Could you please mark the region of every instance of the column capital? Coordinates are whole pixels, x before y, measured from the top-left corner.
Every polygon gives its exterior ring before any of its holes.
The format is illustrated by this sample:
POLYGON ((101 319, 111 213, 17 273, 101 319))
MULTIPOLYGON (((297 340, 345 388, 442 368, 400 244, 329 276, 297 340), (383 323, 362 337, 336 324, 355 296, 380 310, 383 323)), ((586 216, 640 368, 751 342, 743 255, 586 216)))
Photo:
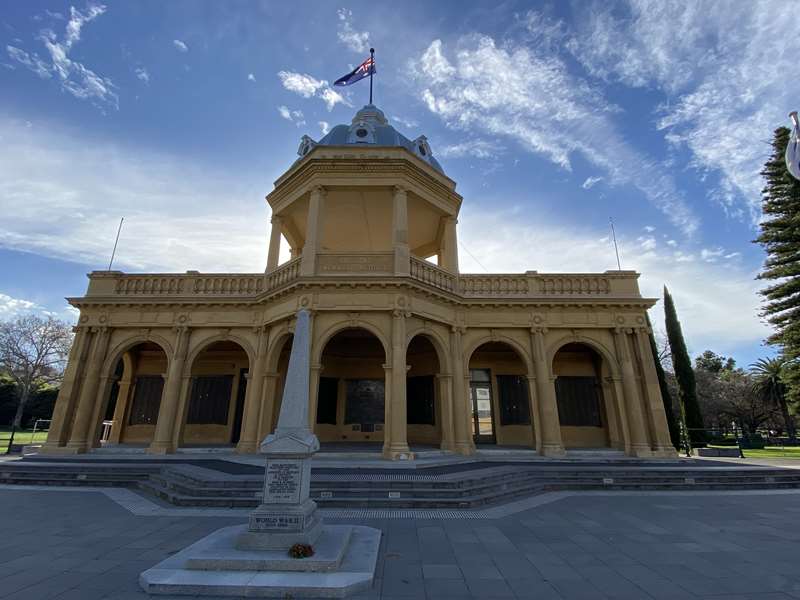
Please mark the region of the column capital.
POLYGON ((391 371, 392 369, 392 365, 390 364, 382 364, 383 369, 386 371, 391 371))
POLYGON ((317 185, 311 188, 311 193, 319 195, 320 197, 324 197, 327 193, 327 191, 325 187, 321 185, 317 185))
POLYGON ((452 374, 448 373, 439 373, 441 374, 436 374, 435 377, 438 380, 449 380, 453 378, 452 374))
POLYGON ((282 225, 284 220, 282 216, 273 213, 271 216, 270 220, 271 224, 278 226, 282 225))
POLYGON ((533 326, 529 328, 530 333, 536 335, 542 335, 548 333, 549 329, 548 327, 542 326, 533 326))
POLYGON ((395 196, 400 195, 406 195, 408 190, 407 189, 407 188, 401 185, 394 185, 392 189, 393 189, 393 193, 395 196))
POLYGON ((322 372, 320 371, 324 370, 324 365, 319 363, 315 363, 310 365, 310 370, 313 371, 322 372))

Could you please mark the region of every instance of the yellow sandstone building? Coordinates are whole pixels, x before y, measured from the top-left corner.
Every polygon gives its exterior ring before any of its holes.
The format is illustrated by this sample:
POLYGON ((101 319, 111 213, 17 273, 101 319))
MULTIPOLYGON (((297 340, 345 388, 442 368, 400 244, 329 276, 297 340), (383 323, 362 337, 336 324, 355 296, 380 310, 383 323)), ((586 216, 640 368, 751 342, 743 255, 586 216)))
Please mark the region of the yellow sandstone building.
POLYGON ((254 453, 275 425, 292 341, 293 321, 299 308, 312 314, 310 419, 321 442, 380 442, 386 459, 413 459, 413 447, 435 447, 465 455, 475 452, 476 444, 528 447, 545 456, 561 457, 571 449, 615 449, 635 457, 673 457, 644 314, 655 301, 640 296, 636 272, 624 271, 584 274, 465 274, 459 273, 456 224, 462 199, 434 157, 424 135, 412 141, 390 126, 382 112, 370 104, 356 114, 351 125, 338 125, 317 143, 304 135, 296 160, 267 197, 273 215, 265 274, 128 274, 112 270, 91 272, 86 296, 68 299, 81 313, 44 453, 83 453, 102 446, 141 447, 152 453, 171 453, 183 447, 231 446, 241 453, 254 453), (281 238, 291 247, 291 259, 279 265, 281 238), (110 436, 102 436, 102 421, 111 420, 110 436))

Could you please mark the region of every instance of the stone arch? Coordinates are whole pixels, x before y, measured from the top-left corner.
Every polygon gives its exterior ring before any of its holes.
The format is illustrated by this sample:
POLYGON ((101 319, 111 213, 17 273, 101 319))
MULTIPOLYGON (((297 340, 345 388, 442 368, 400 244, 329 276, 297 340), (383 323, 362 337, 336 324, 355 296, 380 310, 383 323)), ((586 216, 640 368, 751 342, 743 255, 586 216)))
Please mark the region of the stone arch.
POLYGON ((464 372, 468 379, 470 423, 471 432, 476 442, 523 446, 535 448, 537 443, 538 413, 531 384, 533 369, 529 350, 523 344, 509 336, 495 333, 472 340, 463 356, 466 362, 464 372))
POLYGON ((280 355, 287 341, 293 338, 293 332, 287 328, 282 331, 277 331, 275 336, 271 331, 266 356, 266 371, 271 373, 277 370, 280 355))
POLYGON ((625 429, 622 425, 621 417, 624 413, 620 398, 612 383, 616 379, 617 365, 613 356, 603 344, 596 339, 571 334, 560 337, 550 348, 547 355, 554 382, 558 417, 562 440, 565 448, 581 448, 624 447, 625 429), (562 352, 566 352, 558 366, 556 361, 562 352))
POLYGON ((347 329, 363 329, 374 335, 380 342, 383 347, 385 360, 389 363, 391 355, 391 344, 384 333, 379 327, 372 323, 360 319, 337 322, 326 329, 316 340, 312 356, 312 365, 316 364, 320 364, 325 348, 329 341, 337 334, 347 329))
POLYGON ((449 348, 449 344, 435 329, 419 326, 410 331, 407 337, 405 348, 406 352, 411 342, 415 337, 420 336, 427 337, 432 344, 436 351, 439 362, 439 369, 441 374, 451 374, 452 370, 451 365, 449 348))
POLYGON ((171 342, 159 334, 147 333, 136 333, 120 341, 106 354, 106 358, 101 371, 101 377, 110 377, 118 362, 126 352, 141 343, 151 342, 161 347, 165 354, 167 359, 167 370, 172 359, 173 353, 173 348, 171 342))
POLYGON ((426 327, 414 328, 404 348, 405 360, 408 370, 406 374, 406 416, 407 440, 409 444, 434 445, 449 449, 448 445, 452 438, 452 404, 449 400, 449 396, 440 383, 440 375, 450 375, 448 354, 440 337, 426 327))
POLYGON ((552 375, 552 369, 553 361, 557 352, 566 345, 570 343, 576 343, 583 344, 590 347, 600 355, 609 369, 609 376, 616 378, 620 376, 620 370, 614 354, 610 349, 601 342, 588 336, 577 335, 570 333, 560 337, 549 345, 546 355, 548 367, 552 375))
POLYGON ((180 404, 179 445, 225 445, 238 443, 241 433, 248 374, 254 363, 252 345, 239 334, 221 333, 198 340, 187 354, 183 376, 184 383, 180 404))
MULTIPOLYGON (((225 341, 229 341, 235 343, 240 346, 247 356, 249 365, 255 364, 255 353, 252 345, 246 338, 234 333, 220 333, 193 343, 187 353, 187 357, 184 366, 184 370, 191 370, 191 366, 202 352, 215 343, 225 341)), ((203 331, 197 329, 194 331, 203 331)), ((184 375, 190 374, 185 372, 184 375)))

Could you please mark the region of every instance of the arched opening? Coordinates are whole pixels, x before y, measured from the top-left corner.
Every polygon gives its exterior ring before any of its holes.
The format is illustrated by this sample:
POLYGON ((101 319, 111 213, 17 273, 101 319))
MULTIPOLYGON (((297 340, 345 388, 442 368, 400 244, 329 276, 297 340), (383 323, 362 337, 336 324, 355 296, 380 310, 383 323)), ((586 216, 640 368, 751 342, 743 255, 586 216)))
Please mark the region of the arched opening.
POLYGON ((604 448, 610 446, 609 425, 612 420, 608 404, 611 399, 605 398, 602 384, 603 366, 602 357, 589 345, 578 343, 568 343, 560 348, 556 353, 553 360, 553 371, 556 377, 555 387, 562 441, 565 448, 604 448))
POLYGON ((237 343, 229 340, 212 342, 195 356, 191 366, 191 374, 183 414, 180 446, 228 445, 237 443, 240 435, 249 367, 248 353, 237 343))
POLYGON ((440 363, 436 348, 426 335, 416 335, 409 344, 406 353, 406 363, 409 367, 406 382, 407 414, 407 439, 409 444, 440 445, 442 438, 442 426, 443 420, 441 400, 438 393, 436 377, 440 372, 440 363))
POLYGON ((531 447, 535 446, 535 441, 530 396, 525 362, 511 345, 503 342, 487 342, 478 347, 469 358, 470 391, 472 432, 476 444, 514 445, 531 447))
POLYGON ((363 328, 349 328, 338 332, 326 344, 322 353, 315 422, 315 433, 321 441, 382 442, 384 438, 385 396, 385 351, 382 343, 374 334, 363 328))
POLYGON ((146 446, 152 442, 161 402, 168 362, 166 352, 155 342, 142 342, 133 346, 123 353, 115 366, 107 402, 101 409, 94 438, 94 446, 98 446, 104 435, 103 421, 112 421, 106 442, 146 446))

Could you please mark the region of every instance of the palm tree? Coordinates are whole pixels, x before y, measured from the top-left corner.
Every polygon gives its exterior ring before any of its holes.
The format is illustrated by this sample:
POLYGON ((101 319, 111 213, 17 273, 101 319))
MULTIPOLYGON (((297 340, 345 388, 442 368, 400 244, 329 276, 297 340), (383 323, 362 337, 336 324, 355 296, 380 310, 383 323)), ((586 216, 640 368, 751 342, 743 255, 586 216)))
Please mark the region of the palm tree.
POLYGON ((784 370, 787 362, 782 356, 768 359, 762 358, 751 365, 750 371, 755 380, 754 387, 765 403, 780 409, 785 423, 787 434, 793 442, 796 438, 796 430, 794 420, 789 413, 786 397, 788 390, 783 378, 784 370))

